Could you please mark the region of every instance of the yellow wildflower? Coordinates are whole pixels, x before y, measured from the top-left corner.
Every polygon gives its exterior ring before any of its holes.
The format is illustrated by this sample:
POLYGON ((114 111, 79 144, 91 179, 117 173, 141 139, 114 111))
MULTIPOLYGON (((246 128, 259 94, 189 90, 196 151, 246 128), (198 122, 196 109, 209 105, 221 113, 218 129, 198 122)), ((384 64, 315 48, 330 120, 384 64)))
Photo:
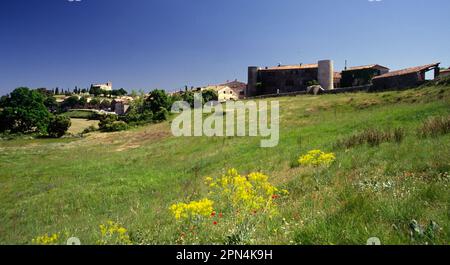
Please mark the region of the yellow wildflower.
POLYGON ((311 150, 306 154, 300 157, 298 161, 300 165, 305 166, 315 166, 313 167, 322 166, 330 166, 336 159, 335 154, 333 153, 327 153, 323 152, 320 150, 311 150))
POLYGON ((34 239, 32 239, 32 244, 41 245, 56 245, 59 238, 59 233, 58 233, 50 235, 46 234, 42 236, 39 236, 34 239))

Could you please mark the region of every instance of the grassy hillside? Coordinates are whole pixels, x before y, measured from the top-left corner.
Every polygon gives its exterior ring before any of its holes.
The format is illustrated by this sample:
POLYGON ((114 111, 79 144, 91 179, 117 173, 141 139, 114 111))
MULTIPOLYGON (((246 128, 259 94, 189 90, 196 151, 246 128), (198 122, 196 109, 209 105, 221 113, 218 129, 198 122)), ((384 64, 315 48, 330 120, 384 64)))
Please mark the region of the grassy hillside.
MULTIPOLYGON (((127 228, 133 244, 179 244, 180 227, 168 209, 173 203, 204 198, 207 192, 203 182, 205 176, 218 176, 233 167, 243 174, 260 171, 270 176, 273 184, 289 190, 289 196, 278 203, 279 213, 268 221, 258 224, 249 239, 241 243, 262 244, 364 244, 369 237, 378 236, 384 244, 448 244, 450 240, 450 134, 424 138, 418 137, 417 130, 429 116, 450 116, 450 87, 430 87, 422 89, 372 94, 362 93, 278 98, 281 107, 280 142, 276 148, 259 148, 260 138, 224 137, 174 138, 168 122, 117 133, 93 133, 82 139, 20 139, 0 142, 0 244, 30 244, 32 239, 47 233, 79 237, 84 244, 95 244, 99 238, 99 225, 111 219, 127 228), (401 127, 406 135, 400 143, 393 141, 374 146, 363 144, 347 148, 337 147, 336 143, 366 129, 392 130, 401 127), (326 169, 319 170, 298 165, 298 157, 313 149, 336 153, 336 162, 326 169)), ((225 243, 226 231, 224 236, 206 240, 199 238, 192 243, 225 243)))
POLYGON ((73 134, 74 135, 82 133, 85 129, 91 126, 98 128, 98 125, 99 121, 95 120, 83 119, 75 118, 71 118, 71 125, 68 131, 69 134, 73 134))

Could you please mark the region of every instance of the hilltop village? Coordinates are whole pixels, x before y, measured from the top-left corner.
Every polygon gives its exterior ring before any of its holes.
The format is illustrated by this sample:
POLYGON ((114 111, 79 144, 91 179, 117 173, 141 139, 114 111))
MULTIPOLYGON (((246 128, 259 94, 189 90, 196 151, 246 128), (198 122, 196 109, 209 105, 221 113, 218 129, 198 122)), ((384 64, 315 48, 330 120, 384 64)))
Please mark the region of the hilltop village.
MULTIPOLYGON (((229 81, 219 84, 213 84, 197 87, 192 87, 173 92, 167 92, 171 96, 180 97, 187 92, 200 93, 207 91, 213 91, 217 96, 216 100, 220 102, 256 97, 266 97, 283 95, 311 93, 315 94, 326 93, 335 93, 355 91, 375 91, 401 89, 418 86, 426 81, 426 73, 434 70, 434 78, 450 75, 450 69, 439 68, 440 63, 435 63, 398 70, 391 71, 388 67, 377 64, 347 67, 340 72, 334 70, 334 64, 332 60, 322 60, 315 64, 279 65, 271 67, 262 67, 252 66, 248 67, 248 82, 246 83, 237 80, 229 81)), ((137 98, 136 94, 132 95, 127 93, 124 89, 114 90, 111 82, 92 84, 90 89, 76 90, 63 93, 57 97, 58 102, 64 102, 68 97, 76 95, 80 100, 83 96, 87 104, 99 96, 103 96, 103 100, 107 100, 102 104, 91 104, 88 108, 112 114, 123 115, 129 110, 131 102, 137 98)), ((92 103, 98 103, 95 99, 92 103)))
POLYGON ((398 70, 391 71, 389 67, 377 64, 347 67, 340 72, 334 70, 334 62, 330 60, 321 60, 314 64, 280 65, 269 67, 262 67, 252 66, 248 67, 248 79, 246 83, 237 80, 220 83, 182 89, 169 93, 164 90, 154 90, 148 93, 134 91, 130 92, 122 88, 114 90, 112 82, 91 84, 89 88, 66 90, 57 88, 50 90, 43 88, 32 90, 28 88, 18 88, 9 95, 2 97, 0 101, 1 118, 3 123, 0 127, 0 132, 17 133, 45 133, 52 134, 46 129, 53 128, 59 128, 54 134, 60 137, 65 135, 69 128, 77 128, 70 123, 81 123, 78 127, 85 128, 81 131, 71 131, 72 134, 87 133, 98 129, 102 131, 115 131, 126 130, 131 126, 160 122, 168 119, 172 103, 178 101, 184 101, 193 106, 194 94, 201 94, 203 102, 215 101, 220 103, 243 99, 262 98, 293 95, 314 94, 331 94, 350 92, 366 92, 404 89, 419 86, 427 81, 450 75, 450 69, 440 68, 440 63, 435 63, 398 70), (23 108, 27 109, 30 105, 18 106, 14 102, 27 102, 29 99, 39 105, 39 116, 22 117, 17 113, 22 113, 23 108), (427 73, 434 72, 431 79, 427 73), (90 122, 83 122, 86 118, 90 122))

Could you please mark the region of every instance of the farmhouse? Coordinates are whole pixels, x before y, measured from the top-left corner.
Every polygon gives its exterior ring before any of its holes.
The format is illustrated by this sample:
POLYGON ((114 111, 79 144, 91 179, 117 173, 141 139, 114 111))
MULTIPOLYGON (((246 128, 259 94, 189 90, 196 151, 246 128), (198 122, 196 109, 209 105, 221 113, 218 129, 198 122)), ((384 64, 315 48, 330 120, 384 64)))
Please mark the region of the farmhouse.
POLYGON ((371 89, 375 91, 391 89, 401 89, 413 87, 417 86, 423 83, 426 79, 426 73, 430 71, 434 70, 434 78, 438 77, 440 73, 439 63, 435 63, 426 65, 414 67, 396 71, 389 72, 378 76, 374 77, 372 81, 373 85, 371 89))
POLYGON ((106 82, 108 83, 100 84, 92 84, 91 87, 94 88, 98 88, 102 90, 108 91, 112 91, 112 82, 106 82))
POLYGON ((341 75, 340 86, 343 87, 349 87, 362 86, 371 84, 373 77, 388 73, 389 72, 389 68, 376 64, 360 66, 355 67, 351 67, 342 71, 341 75))
POLYGON ((112 108, 112 111, 119 115, 124 115, 128 110, 133 99, 132 97, 120 97, 122 98, 117 98, 113 100, 111 104, 112 108))
POLYGON ((217 92, 218 96, 218 101, 221 102, 225 102, 231 100, 237 100, 239 99, 239 95, 232 89, 228 86, 220 85, 212 85, 214 86, 210 86, 204 87, 200 89, 201 91, 208 90, 213 90, 217 92))
POLYGON ((220 86, 227 86, 231 88, 238 97, 240 99, 244 98, 245 94, 245 90, 247 86, 247 84, 239 81, 236 78, 235 80, 231 82, 228 81, 220 86))
POLYGON ((441 76, 450 75, 450 69, 446 70, 440 70, 439 63, 424 65, 391 72, 389 68, 378 64, 373 64, 346 68, 341 72, 334 72, 333 60, 321 60, 317 64, 281 65, 273 67, 266 67, 262 68, 254 66, 248 67, 248 84, 245 90, 245 97, 250 97, 268 95, 283 94, 306 91, 310 86, 320 84, 315 88, 320 88, 323 93, 342 93, 350 91, 400 89, 414 87, 420 85, 426 80, 425 76, 427 72, 434 70, 434 78, 441 76))
POLYGON ((326 90, 334 89, 335 79, 340 77, 334 71, 333 61, 329 60, 324 60, 314 64, 282 65, 271 67, 260 68, 255 66, 250 66, 248 69, 248 83, 245 95, 247 97, 262 95, 306 91, 307 87, 318 82, 326 90))
POLYGON ((450 76, 450 67, 449 69, 441 70, 440 69, 440 74, 439 75, 443 77, 448 76, 450 76))

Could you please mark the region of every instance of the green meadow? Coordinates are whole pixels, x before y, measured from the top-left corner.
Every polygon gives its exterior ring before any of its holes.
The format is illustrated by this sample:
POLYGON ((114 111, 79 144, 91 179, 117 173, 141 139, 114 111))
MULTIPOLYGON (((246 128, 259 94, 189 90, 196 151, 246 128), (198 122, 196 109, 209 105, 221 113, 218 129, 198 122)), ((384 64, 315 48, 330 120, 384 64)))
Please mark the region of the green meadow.
MULTIPOLYGON (((430 117, 450 117, 450 87, 426 87, 398 92, 370 93, 353 93, 333 95, 285 97, 270 99, 280 101, 280 138, 278 146, 271 148, 260 148, 260 137, 172 137, 169 122, 139 127, 125 132, 109 133, 95 132, 79 138, 47 139, 20 138, 0 141, 0 244, 31 244, 33 238, 46 234, 61 233, 61 245, 68 236, 76 236, 85 244, 96 244, 100 237, 99 225, 111 220, 127 228, 132 244, 178 244, 179 226, 168 207, 175 203, 202 199, 207 193, 203 183, 206 176, 220 176, 232 167, 242 174, 262 172, 270 177, 270 183, 289 191, 289 195, 278 203, 279 214, 269 221, 255 226, 251 238, 244 244, 365 244, 368 238, 377 237, 385 244, 448 244, 450 240, 450 134, 445 133, 424 137, 417 132, 430 117), (336 143, 368 130, 389 131, 401 128, 402 134, 399 140, 382 141, 375 145, 364 143, 341 147, 336 143), (297 162, 300 155, 315 149, 335 153, 336 160, 330 167, 319 169, 301 166, 297 162)), ((219 237, 210 242, 199 239, 198 243, 225 243, 225 238, 219 237)))

